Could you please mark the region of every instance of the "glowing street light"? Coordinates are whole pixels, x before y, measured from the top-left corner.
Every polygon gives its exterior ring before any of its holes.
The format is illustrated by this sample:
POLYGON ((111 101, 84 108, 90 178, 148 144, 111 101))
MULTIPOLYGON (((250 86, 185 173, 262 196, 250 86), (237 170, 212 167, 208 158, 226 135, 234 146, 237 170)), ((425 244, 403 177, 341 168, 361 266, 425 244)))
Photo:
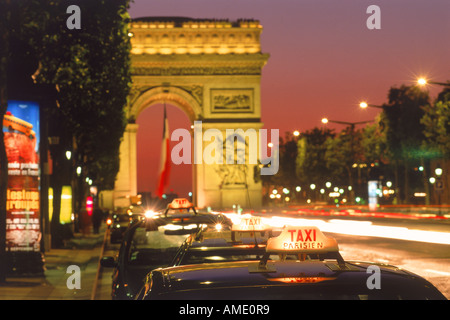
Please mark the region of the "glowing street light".
POLYGON ((369 107, 377 108, 382 109, 384 108, 381 106, 374 105, 372 104, 368 104, 368 103, 364 101, 359 104, 360 108, 365 109, 369 107))
POLYGON ((417 84, 420 86, 424 86, 428 84, 432 84, 439 85, 443 86, 450 87, 450 82, 445 83, 441 82, 430 81, 425 78, 421 77, 422 78, 417 79, 417 84))
POLYGON ((301 133, 297 130, 296 129, 293 133, 294 136, 298 137, 300 134, 301 133))
POLYGON ((327 118, 322 118, 321 122, 325 124, 330 123, 328 122, 332 123, 341 124, 350 126, 351 130, 353 131, 355 126, 359 124, 363 124, 372 122, 375 120, 364 121, 354 122, 350 122, 340 121, 330 120, 327 118))
POLYGON ((427 80, 424 78, 419 78, 417 81, 418 84, 422 86, 427 84, 427 80))

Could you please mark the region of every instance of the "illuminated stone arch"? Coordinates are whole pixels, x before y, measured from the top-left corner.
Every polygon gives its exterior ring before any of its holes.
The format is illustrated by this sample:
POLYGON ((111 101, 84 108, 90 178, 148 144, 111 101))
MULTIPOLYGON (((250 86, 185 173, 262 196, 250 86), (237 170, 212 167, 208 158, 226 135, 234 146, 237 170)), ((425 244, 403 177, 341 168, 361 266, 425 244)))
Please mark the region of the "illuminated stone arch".
MULTIPOLYGON (((120 169, 116 179, 114 194, 114 203, 116 207, 129 205, 127 197, 137 194, 136 138, 138 127, 136 120, 143 110, 151 105, 166 103, 176 106, 185 112, 192 124, 196 121, 202 121, 203 131, 212 128, 217 129, 225 134, 225 129, 262 129, 260 91, 261 72, 268 59, 268 54, 261 53, 259 38, 262 28, 258 21, 246 20, 235 22, 220 20, 205 20, 171 17, 163 18, 139 18, 131 23, 132 47, 131 54, 133 83, 126 108, 128 123, 122 142, 120 152, 120 169)), ((200 207, 225 208, 237 203, 243 207, 257 207, 261 205, 262 193, 261 182, 254 178, 254 165, 249 164, 246 173, 245 183, 238 182, 234 184, 229 175, 223 183, 223 174, 228 171, 218 165, 193 164, 193 202, 200 207)))
POLYGON ((192 124, 196 120, 202 118, 202 114, 201 107, 192 95, 192 94, 187 91, 180 88, 167 86, 161 86, 159 87, 154 87, 142 92, 127 111, 128 111, 127 118, 130 120, 137 119, 141 112, 150 106, 157 104, 169 103, 176 106, 185 112, 192 124))

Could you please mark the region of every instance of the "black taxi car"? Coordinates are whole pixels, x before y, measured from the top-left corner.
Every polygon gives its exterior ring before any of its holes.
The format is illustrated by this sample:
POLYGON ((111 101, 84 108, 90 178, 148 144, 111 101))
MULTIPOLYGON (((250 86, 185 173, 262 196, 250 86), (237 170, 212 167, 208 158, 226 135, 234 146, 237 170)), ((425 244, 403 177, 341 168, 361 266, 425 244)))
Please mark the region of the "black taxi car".
POLYGON ((191 264, 199 264, 211 262, 225 262, 247 260, 259 260, 264 255, 267 239, 272 236, 272 228, 263 224, 260 217, 253 217, 249 215, 243 215, 228 229, 205 228, 201 230, 196 234, 191 234, 184 242, 181 246, 170 265, 175 266, 191 264))
POLYGON ((174 199, 164 212, 147 212, 143 218, 134 220, 125 232, 117 257, 102 257, 101 262, 102 267, 114 267, 112 277, 112 300, 127 300, 132 299, 142 286, 145 277, 148 272, 158 267, 169 266, 180 246, 191 233, 197 233, 202 229, 208 226, 216 226, 222 229, 230 228, 232 224, 228 218, 221 213, 198 212, 192 204, 186 199, 174 199))
POLYGON ((266 247, 266 252, 260 261, 242 261, 196 264, 156 269, 149 274, 136 299, 149 300, 314 300, 370 300, 374 299, 389 300, 403 299, 418 300, 446 300, 445 296, 426 280, 410 272, 388 265, 344 260, 340 254, 336 240, 327 237, 316 227, 296 227, 286 226, 278 236, 268 239, 266 247))
POLYGON ((110 243, 114 244, 121 243, 125 232, 132 222, 134 220, 144 216, 145 211, 142 207, 138 206, 128 206, 130 207, 120 208, 114 212, 111 216, 107 218, 106 224, 107 224, 109 228, 110 238, 110 243))

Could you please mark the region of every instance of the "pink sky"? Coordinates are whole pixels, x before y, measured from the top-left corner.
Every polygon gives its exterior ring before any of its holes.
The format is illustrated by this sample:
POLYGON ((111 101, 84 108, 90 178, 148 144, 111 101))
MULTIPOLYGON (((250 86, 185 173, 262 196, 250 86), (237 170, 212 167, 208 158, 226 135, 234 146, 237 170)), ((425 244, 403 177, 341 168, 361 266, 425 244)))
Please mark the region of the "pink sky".
MULTIPOLYGON (((359 101, 365 100, 373 104, 385 103, 390 86, 412 85, 418 75, 424 75, 436 81, 450 81, 450 44, 448 40, 450 32, 450 0, 391 0, 377 1, 355 0, 307 0, 134 0, 129 11, 132 18, 147 16, 181 16, 195 18, 236 20, 243 18, 259 20, 263 27, 261 42, 263 51, 271 56, 263 70, 261 83, 262 121, 267 129, 280 129, 280 136, 286 131, 304 131, 321 125, 321 118, 350 122, 372 120, 377 114, 379 109, 362 110, 358 108, 359 101), (374 4, 381 8, 381 30, 370 30, 366 27, 367 7, 374 4)), ((162 128, 162 106, 153 106, 144 111, 137 121, 140 126, 138 133, 138 190, 154 192, 156 184, 162 128)), ((178 167, 173 164, 170 188, 184 196, 191 190, 191 166, 178 167)), ((171 130, 182 127, 188 128, 190 124, 187 117, 176 107, 168 106, 168 113, 171 130)), ((430 86, 430 93, 433 99, 442 88, 430 86)))

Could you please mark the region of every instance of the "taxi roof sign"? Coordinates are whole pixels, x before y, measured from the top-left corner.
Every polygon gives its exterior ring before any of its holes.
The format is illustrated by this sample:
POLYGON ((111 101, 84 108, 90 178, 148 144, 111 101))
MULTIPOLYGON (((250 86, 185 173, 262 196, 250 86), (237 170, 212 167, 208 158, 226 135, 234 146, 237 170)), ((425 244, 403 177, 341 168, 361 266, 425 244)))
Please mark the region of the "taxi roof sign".
POLYGON ((239 223, 235 224, 232 225, 232 231, 252 231, 250 232, 259 231, 265 231, 271 228, 267 225, 262 222, 262 218, 260 217, 248 215, 243 215, 240 220, 239 223))
POLYGON ((175 198, 168 206, 168 208, 173 209, 188 209, 194 207, 193 205, 188 199, 184 198, 175 198))
POLYGON ((339 252, 337 241, 333 238, 326 237, 316 226, 285 226, 279 236, 268 239, 266 248, 266 252, 271 253, 285 253, 289 254, 312 253, 339 252))

